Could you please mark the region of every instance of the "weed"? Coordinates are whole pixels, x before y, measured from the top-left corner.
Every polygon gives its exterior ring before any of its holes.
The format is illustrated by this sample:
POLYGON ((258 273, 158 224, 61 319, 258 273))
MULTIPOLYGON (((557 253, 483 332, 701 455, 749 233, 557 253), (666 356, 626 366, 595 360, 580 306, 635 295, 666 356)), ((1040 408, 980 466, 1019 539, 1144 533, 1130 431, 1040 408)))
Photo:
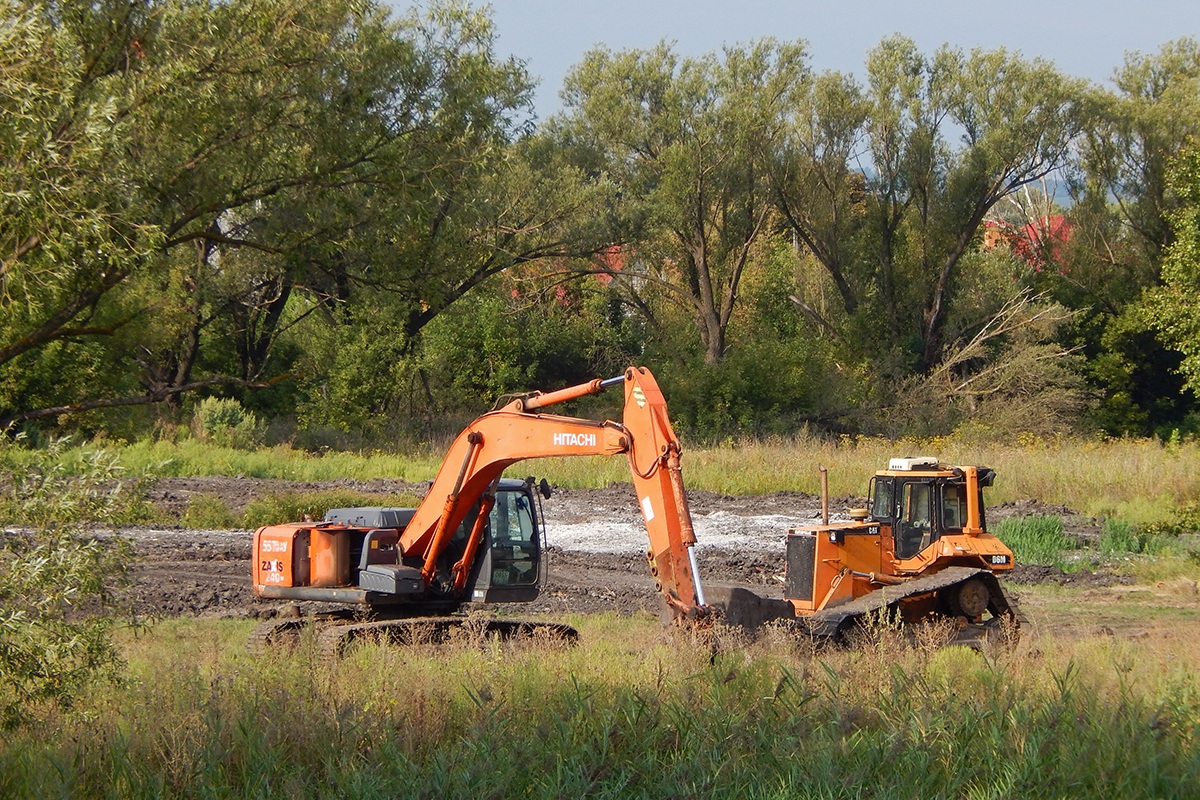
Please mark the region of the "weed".
POLYGON ((209 397, 204 399, 196 406, 193 419, 192 432, 198 439, 215 442, 219 446, 236 449, 254 449, 263 443, 266 426, 254 413, 245 409, 237 399, 209 397))
POLYGON ((582 630, 581 644, 571 649, 477 641, 405 648, 365 645, 334 667, 315 666, 311 647, 268 659, 249 659, 238 644, 248 624, 188 621, 164 623, 149 635, 126 643, 131 679, 90 698, 91 707, 108 710, 99 725, 64 716, 42 730, 28 730, 0 745, 0 792, 7 796, 331 797, 340 796, 534 797, 595 796, 678 797, 1107 796, 1117 787, 1130 796, 1188 797, 1198 777, 1195 723, 1200 692, 1184 637, 1164 641, 1168 651, 1111 639, 1045 640, 1036 655, 1009 654, 993 661, 961 648, 926 648, 893 641, 889 621, 878 620, 875 652, 843 651, 797 655, 794 647, 727 643, 718 651, 667 635, 650 617, 601 616, 570 620, 582 630))
POLYGON ((186 509, 181 516, 179 522, 184 527, 201 530, 212 530, 227 529, 237 527, 241 520, 220 496, 212 494, 194 494, 189 497, 186 509))
POLYGON ((1032 564, 1065 568, 1071 563, 1064 558, 1064 551, 1075 549, 1076 543, 1063 533, 1062 519, 1055 516, 1008 517, 992 527, 992 531, 1013 551, 1016 564, 1032 564))

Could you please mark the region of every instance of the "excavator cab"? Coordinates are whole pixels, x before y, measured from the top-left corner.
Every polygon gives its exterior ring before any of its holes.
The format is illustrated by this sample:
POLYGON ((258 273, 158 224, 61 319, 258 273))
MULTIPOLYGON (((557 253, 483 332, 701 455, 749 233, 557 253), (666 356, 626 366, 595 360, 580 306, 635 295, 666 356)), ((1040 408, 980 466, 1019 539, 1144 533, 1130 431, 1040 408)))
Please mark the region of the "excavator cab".
MULTIPOLYGON (((502 480, 484 532, 483 546, 468 582, 471 601, 492 603, 529 602, 536 599, 540 586, 543 545, 543 536, 534 494, 529 483, 512 480, 502 480)), ((460 527, 464 543, 477 515, 477 509, 460 527)))

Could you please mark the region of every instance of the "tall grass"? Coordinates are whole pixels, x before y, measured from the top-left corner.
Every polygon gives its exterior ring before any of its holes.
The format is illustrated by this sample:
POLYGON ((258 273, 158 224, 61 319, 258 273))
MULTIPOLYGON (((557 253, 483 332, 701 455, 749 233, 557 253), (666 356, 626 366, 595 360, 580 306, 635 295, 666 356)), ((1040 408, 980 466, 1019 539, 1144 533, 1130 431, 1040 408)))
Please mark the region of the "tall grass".
POLYGON ((1200 774, 1196 723, 1200 702, 1196 652, 1189 649, 1162 654, 1111 639, 1040 643, 1037 655, 1011 654, 985 659, 964 649, 925 649, 883 632, 858 651, 816 654, 786 638, 749 644, 723 637, 714 642, 663 632, 655 620, 598 616, 575 621, 585 638, 578 648, 469 642, 436 649, 363 647, 335 667, 314 664, 311 649, 272 659, 250 659, 239 647, 246 625, 190 622, 160 626, 151 636, 129 643, 130 677, 125 685, 93 698, 82 716, 63 716, 9 737, 0 747, 0 796, 9 797, 584 797, 1005 797, 1192 796, 1200 774))
MULTIPOLYGON (((1068 507, 1087 515, 1120 518, 1136 524, 1170 524, 1178 518, 1181 510, 1200 496, 1200 441, 1166 444, 1153 440, 1025 440, 1001 443, 949 438, 921 440, 846 439, 835 441, 800 435, 794 438, 744 442, 724 447, 685 448, 683 466, 688 487, 738 495, 785 491, 818 492, 820 464, 828 467, 832 495, 862 497, 869 477, 895 455, 935 455, 945 463, 990 465, 999 475, 989 494, 990 504, 1026 498, 1068 507)), ((283 446, 250 452, 218 447, 210 443, 187 440, 180 442, 140 442, 115 448, 129 473, 168 476, 237 475, 305 481, 384 478, 413 482, 432 480, 445 452, 437 446, 403 455, 383 451, 368 453, 330 452, 320 456, 283 446)), ((625 458, 543 458, 512 469, 546 476, 552 482, 568 488, 592 488, 630 480, 625 458)))
POLYGON ((1014 559, 1017 564, 1026 564, 1064 567, 1064 551, 1075 549, 1076 543, 1064 535, 1062 519, 1057 516, 1035 516, 1015 517, 1002 520, 991 527, 992 532, 1002 540, 1013 552, 1014 559))

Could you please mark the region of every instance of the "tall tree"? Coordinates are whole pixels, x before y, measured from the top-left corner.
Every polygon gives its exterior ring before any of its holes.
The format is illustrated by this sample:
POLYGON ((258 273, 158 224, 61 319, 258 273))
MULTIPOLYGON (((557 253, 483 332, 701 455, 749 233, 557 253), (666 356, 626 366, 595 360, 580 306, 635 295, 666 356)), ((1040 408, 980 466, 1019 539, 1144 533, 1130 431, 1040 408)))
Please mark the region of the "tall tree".
POLYGON ((316 311, 351 324, 388 324, 385 333, 406 339, 471 287, 516 262, 570 251, 555 224, 581 207, 582 177, 556 161, 528 158, 510 143, 526 130, 530 84, 519 62, 495 58, 488 15, 452 1, 393 20, 387 7, 355 0, 243 0, 214 4, 199 0, 7 1, 11 24, 2 30, 5 128, 0 136, 4 213, 1 219, 0 421, 54 415, 69 410, 169 399, 192 387, 261 381, 287 368, 270 360, 281 327, 316 311), (56 383, 40 377, 84 365, 96 380, 56 383))
POLYGON ((1130 53, 1114 75, 1114 90, 1095 88, 1088 99, 1089 125, 1082 131, 1069 178, 1074 202, 1069 210, 1075 233, 1067 258, 1058 270, 1041 273, 1036 280, 1060 301, 1081 310, 1070 336, 1088 357, 1085 370, 1098 398, 1093 415, 1098 425, 1108 433, 1145 435, 1174 429, 1197 408, 1195 394, 1186 391, 1179 371, 1181 355, 1153 334, 1138 299, 1164 282, 1164 257, 1174 237, 1171 220, 1180 198, 1169 189, 1169 165, 1191 138, 1200 135, 1200 46, 1193 39, 1179 39, 1152 53, 1130 53))
POLYGON ((1196 396, 1200 396, 1200 314, 1196 313, 1200 305, 1200 140, 1193 140, 1175 162, 1168 176, 1168 186, 1178 204, 1170 216, 1173 239, 1167 250, 1162 269, 1163 285, 1148 291, 1140 312, 1158 332, 1163 342, 1183 355, 1179 370, 1184 378, 1186 387, 1196 396))
POLYGON ((613 241, 628 244, 633 257, 622 271, 622 280, 636 305, 648 312, 652 306, 639 296, 639 284, 652 287, 686 308, 694 320, 705 363, 716 364, 725 354, 728 330, 753 245, 767 233, 772 207, 767 159, 782 137, 792 93, 809 78, 803 45, 764 41, 696 59, 680 57, 665 43, 650 49, 614 53, 604 48, 591 51, 565 80, 563 117, 556 122, 559 136, 582 152, 581 161, 612 179, 620 195, 613 209, 613 241))
POLYGON ((777 189, 783 215, 837 287, 845 315, 867 314, 889 343, 913 342, 914 367, 925 373, 939 363, 947 344, 947 324, 964 255, 971 250, 987 212, 1001 199, 1060 168, 1081 125, 1079 107, 1083 86, 1044 61, 1027 59, 1004 50, 964 52, 946 45, 927 58, 910 39, 895 37, 883 40, 868 56, 866 88, 838 75, 823 76, 802 100, 777 189))
POLYGON ((1173 203, 1167 187, 1168 166, 1188 138, 1200 135, 1200 42, 1184 38, 1165 44, 1157 54, 1130 53, 1114 76, 1115 92, 1099 90, 1094 93, 1090 110, 1091 124, 1082 130, 1078 159, 1073 177, 1076 196, 1083 203, 1092 202, 1115 215, 1123 224, 1117 229, 1099 227, 1097 256, 1107 256, 1110 267, 1140 273, 1140 281, 1155 280, 1163 251, 1172 238, 1169 217, 1173 203))

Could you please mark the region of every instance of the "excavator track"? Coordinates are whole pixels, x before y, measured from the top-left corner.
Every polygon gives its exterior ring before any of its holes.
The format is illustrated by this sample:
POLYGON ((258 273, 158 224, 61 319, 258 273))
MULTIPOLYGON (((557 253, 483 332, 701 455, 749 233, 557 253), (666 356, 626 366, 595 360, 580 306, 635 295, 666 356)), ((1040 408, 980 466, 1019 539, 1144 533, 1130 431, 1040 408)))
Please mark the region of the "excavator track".
POLYGON ((307 631, 314 631, 324 626, 349 622, 355 619, 356 614, 348 609, 314 615, 277 618, 261 622, 252 631, 248 639, 247 646, 251 654, 259 655, 293 649, 300 644, 307 631))
POLYGON ((1027 621, 1014 599, 1005 593, 994 573, 986 569, 963 567, 947 567, 933 574, 913 579, 894 586, 885 586, 869 594, 832 608, 828 608, 803 618, 807 631, 817 639, 843 644, 854 629, 862 625, 873 615, 898 616, 906 622, 918 622, 928 619, 948 618, 964 621, 954 642, 978 647, 1008 638, 1014 644, 1021 625, 1027 621), (958 602, 977 603, 976 613, 967 616, 957 607, 958 602), (936 613, 924 612, 915 617, 906 612, 910 606, 933 607, 936 613), (978 598, 959 602, 956 594, 965 591, 975 594, 978 598), (990 614, 990 620, 982 620, 984 609, 990 614))
POLYGON ((269 620, 258 625, 249 637, 248 648, 252 654, 262 655, 293 649, 299 645, 308 632, 314 632, 318 658, 331 662, 342 657, 355 642, 376 641, 397 645, 442 644, 455 641, 528 639, 573 644, 578 640, 578 631, 567 624, 538 621, 477 618, 460 616, 411 617, 354 621, 353 613, 333 613, 310 617, 269 620))
POLYGON ((320 629, 317 635, 317 652, 322 661, 334 662, 343 657, 352 645, 359 642, 382 642, 392 645, 442 644, 457 641, 483 641, 494 638, 505 641, 517 639, 534 640, 538 639, 565 644, 574 644, 578 639, 578 631, 567 624, 525 620, 479 619, 468 617, 418 617, 410 618, 330 625, 320 629))

